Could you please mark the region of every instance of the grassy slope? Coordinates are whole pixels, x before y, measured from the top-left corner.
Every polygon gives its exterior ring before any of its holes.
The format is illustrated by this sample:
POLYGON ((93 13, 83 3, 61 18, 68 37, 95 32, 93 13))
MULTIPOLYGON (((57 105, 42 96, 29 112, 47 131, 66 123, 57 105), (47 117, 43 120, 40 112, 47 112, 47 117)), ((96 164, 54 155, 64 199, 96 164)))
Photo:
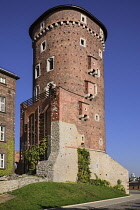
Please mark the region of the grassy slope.
POLYGON ((113 189, 114 188, 109 188, 100 186, 96 186, 84 184, 61 183, 60 183, 43 182, 41 183, 37 183, 28 185, 12 192, 11 194, 17 195, 17 197, 5 203, 0 205, 0 210, 12 210, 36 210, 45 208, 50 207, 62 206, 66 205, 82 203, 100 200, 117 197, 124 196, 124 194, 113 189))

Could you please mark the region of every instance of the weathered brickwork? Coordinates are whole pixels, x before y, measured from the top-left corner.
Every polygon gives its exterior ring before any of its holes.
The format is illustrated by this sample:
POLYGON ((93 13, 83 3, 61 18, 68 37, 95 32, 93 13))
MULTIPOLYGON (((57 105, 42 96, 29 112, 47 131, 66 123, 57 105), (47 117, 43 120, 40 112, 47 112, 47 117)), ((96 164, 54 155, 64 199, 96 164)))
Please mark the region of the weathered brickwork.
POLYGON ((0 97, 2 97, 5 99, 2 101, 0 101, 0 125, 4 128, 1 128, 0 133, 1 136, 0 141, 0 154, 3 154, 4 156, 0 170, 1 175, 5 175, 3 174, 6 173, 6 176, 8 172, 11 173, 14 171, 14 148, 15 128, 15 98, 16 84, 16 80, 20 78, 8 71, 0 68, 0 97), (10 153, 8 146, 9 143, 12 151, 13 149, 13 152, 10 153), (12 154, 12 156, 8 158, 8 153, 12 154), (10 142, 11 140, 11 144, 10 142), (8 171, 7 170, 8 167, 8 171), (10 167, 10 171, 9 169, 10 167))
MULTIPOLYGON (((82 11, 76 11, 72 8, 64 8, 60 11, 57 11, 46 17, 46 16, 36 25, 32 33, 32 38, 36 37, 40 32, 44 34, 37 39, 33 43, 34 60, 33 77, 33 92, 36 85, 40 86, 40 93, 44 92, 48 83, 53 81, 56 86, 61 86, 66 90, 71 91, 75 96, 65 91, 65 97, 61 98, 60 103, 62 106, 60 113, 63 112, 63 120, 61 121, 77 124, 78 131, 83 133, 83 129, 87 134, 85 147, 96 149, 101 149, 105 152, 105 140, 104 117, 104 82, 103 59, 103 47, 104 37, 99 39, 95 34, 100 35, 101 25, 95 23, 92 19, 87 16, 86 19, 86 24, 82 23, 81 19, 82 11), (77 102, 82 100, 84 103, 88 103, 88 110, 90 114, 89 118, 86 122, 83 120, 77 120, 78 118, 79 105, 77 102), (92 99, 83 97, 91 91, 86 89, 86 84, 97 85, 96 96, 92 99), (47 59, 54 56, 54 70, 47 72, 47 59), (87 72, 92 69, 100 69, 100 76, 93 76, 87 72), (35 79, 35 66, 40 63, 40 76, 35 79), (46 49, 41 53, 41 43, 46 40, 46 49), (86 43, 85 47, 80 45, 80 39, 84 38, 86 43), (41 31, 50 26, 52 26, 52 28, 44 33, 41 31), (44 21, 44 28, 40 31, 40 23, 44 21), (100 119, 99 121, 95 121, 95 115, 98 114, 100 119), (99 145, 99 141, 102 137, 103 145, 99 145), (102 59, 99 55, 99 48, 102 52, 102 59), (62 103, 68 103, 64 110, 62 103), (70 100, 74 100, 73 104, 68 102, 70 100), (76 93, 82 97, 77 97, 76 93), (95 31, 92 34, 90 30, 95 31), (56 23, 58 25, 52 25, 56 23), (94 136, 91 134, 94 133, 94 136)), ((94 94, 94 90, 90 92, 94 94)))
MULTIPOLYGON (((50 9, 40 16, 30 27, 29 33, 32 40, 33 54, 33 98, 24 102, 21 106, 21 154, 23 154, 24 149, 28 147, 33 143, 40 141, 45 136, 48 140, 47 159, 38 163, 37 170, 37 174, 44 175, 51 181, 65 181, 69 180, 76 181, 78 167, 77 152, 78 147, 89 149, 92 162, 95 154, 100 154, 106 159, 109 157, 106 153, 105 125, 104 112, 104 55, 105 43, 107 36, 107 31, 104 25, 92 15, 81 7, 64 5, 50 9), (47 95, 42 98, 42 94, 46 92, 47 95), (96 151, 94 155, 92 151, 96 151)), ((110 167, 108 163, 106 170, 103 166, 104 159, 97 155, 97 158, 102 169, 102 179, 107 171, 115 177, 111 184, 116 184, 116 179, 120 176, 115 176, 116 172, 110 172, 116 162, 110 161, 110 167)), ((122 170, 122 167, 118 164, 117 170, 122 170)), ((93 175, 96 169, 91 165, 93 175)), ((22 158, 24 162, 24 156, 22 158)))

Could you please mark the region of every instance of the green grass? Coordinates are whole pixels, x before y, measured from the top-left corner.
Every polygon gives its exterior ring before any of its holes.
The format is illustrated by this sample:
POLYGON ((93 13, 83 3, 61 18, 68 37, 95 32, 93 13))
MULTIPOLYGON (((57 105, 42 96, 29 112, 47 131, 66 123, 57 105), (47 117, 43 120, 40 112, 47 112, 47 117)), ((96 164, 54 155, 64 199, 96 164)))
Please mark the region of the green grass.
POLYGON ((17 190, 11 192, 10 194, 17 195, 17 197, 2 204, 0 204, 0 210, 33 210, 44 209, 48 207, 53 207, 69 205, 81 203, 89 202, 106 199, 124 196, 126 195, 112 188, 105 187, 101 186, 97 186, 85 184, 62 183, 42 182, 41 183, 37 183, 28 185, 17 190))

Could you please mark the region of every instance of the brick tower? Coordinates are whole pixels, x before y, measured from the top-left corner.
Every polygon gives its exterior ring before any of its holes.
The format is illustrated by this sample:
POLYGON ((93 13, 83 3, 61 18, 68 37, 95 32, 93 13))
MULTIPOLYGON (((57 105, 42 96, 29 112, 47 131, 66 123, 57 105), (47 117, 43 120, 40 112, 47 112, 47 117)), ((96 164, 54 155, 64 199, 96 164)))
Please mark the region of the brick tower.
POLYGON ((45 175, 50 181, 64 181, 68 180, 75 181, 77 174, 77 148, 85 148, 90 151, 92 177, 95 173, 105 179, 111 180, 110 176, 111 164, 116 163, 118 167, 122 167, 126 176, 126 170, 121 166, 110 158, 106 153, 105 127, 104 116, 104 53, 105 43, 107 36, 107 31, 104 25, 96 18, 86 10, 77 6, 69 5, 62 5, 50 9, 40 16, 30 27, 29 33, 32 40, 33 54, 33 98, 21 103, 21 155, 24 162, 23 150, 32 144, 37 143, 43 138, 47 138, 48 144, 48 149, 46 158, 38 163, 37 169, 37 173, 45 175), (108 166, 104 166, 105 158, 108 166))

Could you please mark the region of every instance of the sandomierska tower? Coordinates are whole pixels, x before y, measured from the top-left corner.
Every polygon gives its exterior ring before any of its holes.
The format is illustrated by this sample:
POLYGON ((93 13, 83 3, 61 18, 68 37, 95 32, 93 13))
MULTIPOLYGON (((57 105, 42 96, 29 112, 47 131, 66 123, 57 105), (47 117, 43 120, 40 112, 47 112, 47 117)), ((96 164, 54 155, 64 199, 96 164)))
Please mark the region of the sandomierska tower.
POLYGON ((23 166, 23 172, 26 172, 26 164, 24 158, 24 150, 33 144, 38 144, 43 138, 47 138, 48 143, 48 147, 46 155, 38 164, 37 169, 37 174, 46 176, 49 181, 56 181, 60 182, 67 181, 76 181, 78 169, 78 161, 77 148, 86 148, 90 153, 90 167, 92 179, 97 174, 100 178, 105 179, 110 181, 112 185, 116 185, 119 178, 127 190, 128 175, 128 171, 106 154, 105 120, 104 117, 104 58, 105 42, 107 38, 107 29, 99 20, 86 10, 80 7, 72 5, 61 5, 48 10, 39 17, 30 27, 29 33, 32 40, 33 56, 33 94, 32 98, 26 101, 21 104, 21 158, 23 166))

